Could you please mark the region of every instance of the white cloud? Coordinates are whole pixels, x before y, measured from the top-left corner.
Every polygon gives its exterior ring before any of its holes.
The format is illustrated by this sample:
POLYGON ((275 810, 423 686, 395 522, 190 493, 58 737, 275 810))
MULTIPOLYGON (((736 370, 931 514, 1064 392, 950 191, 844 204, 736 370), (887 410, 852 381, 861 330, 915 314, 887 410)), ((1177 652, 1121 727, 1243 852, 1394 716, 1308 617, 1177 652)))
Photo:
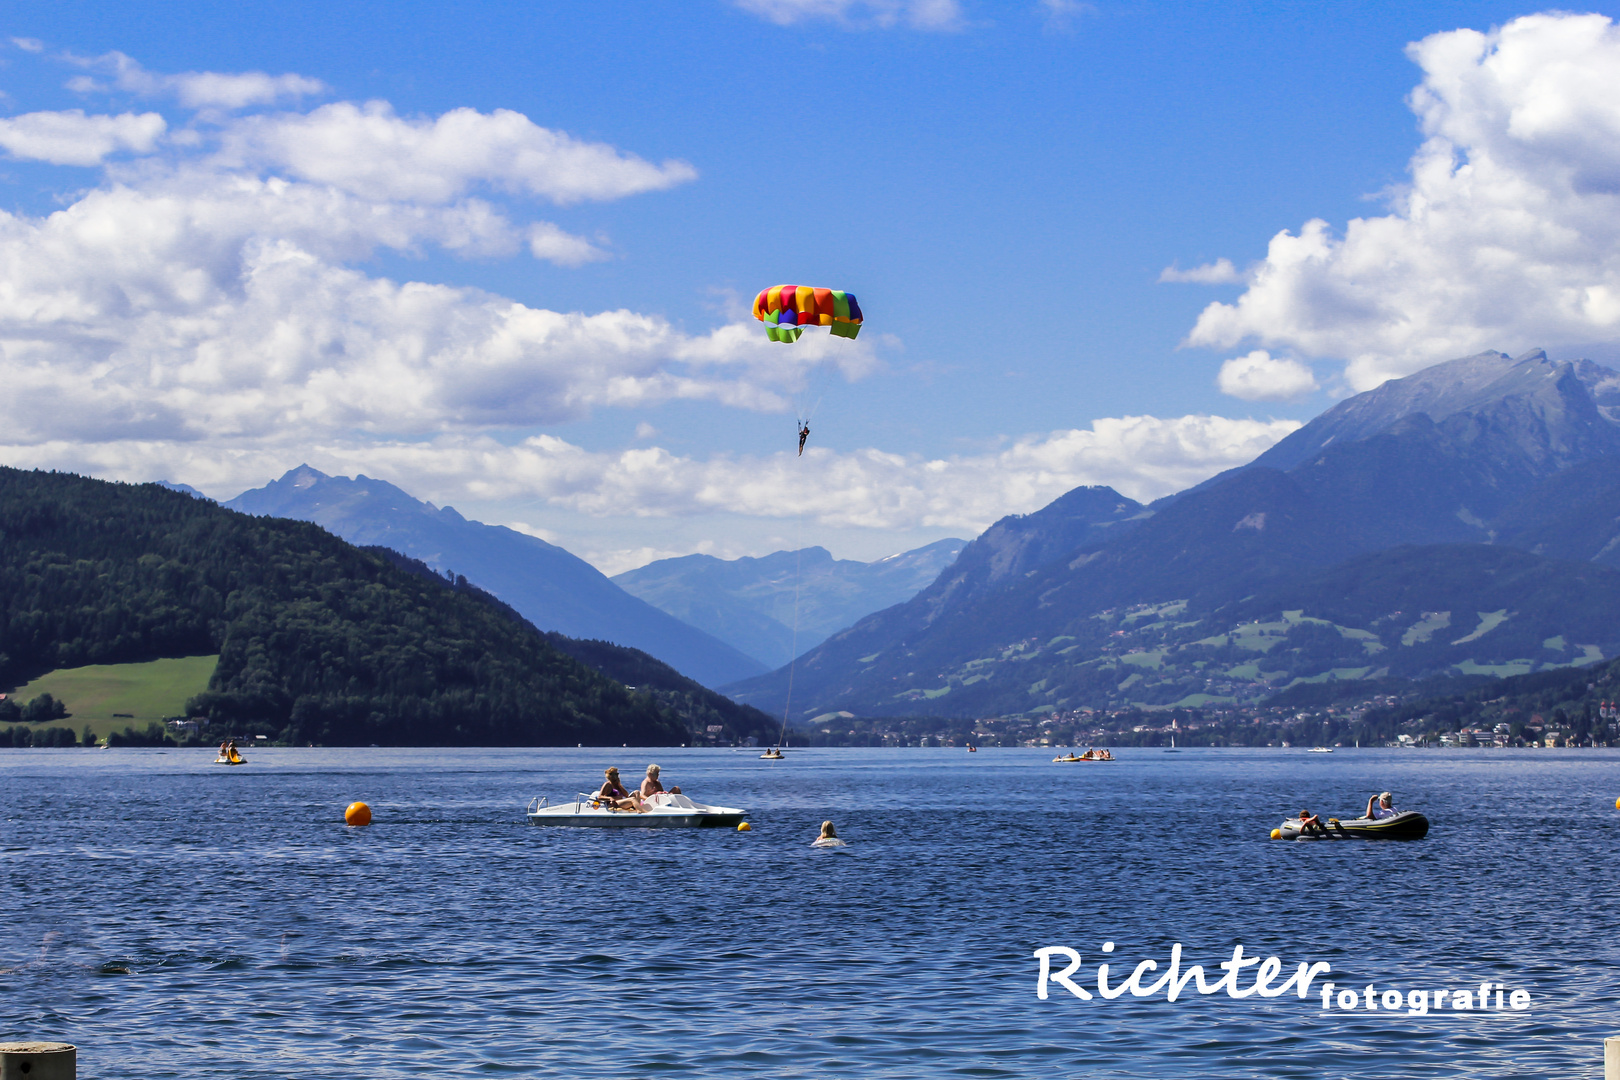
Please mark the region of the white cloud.
POLYGON ((709 554, 721 558, 737 558, 749 553, 743 550, 722 553, 712 541, 703 541, 686 548, 671 548, 659 546, 644 546, 616 549, 594 550, 580 555, 608 576, 612 576, 647 565, 655 561, 695 554, 709 554))
POLYGON ((190 108, 220 108, 233 110, 324 93, 329 88, 320 80, 289 73, 275 76, 257 72, 241 73, 200 72, 171 76, 180 104, 190 108))
MULTIPOLYGON (((568 266, 606 257, 595 244, 546 222, 515 223, 501 204, 466 194, 478 183, 566 201, 613 198, 668 186, 691 175, 679 162, 657 167, 633 155, 542 128, 517 113, 456 110, 437 119, 401 119, 383 104, 219 120, 211 135, 162 142, 163 152, 107 168, 104 181, 59 211, 42 217, 0 212, 0 386, 5 386, 10 439, 42 445, 77 440, 112 444, 163 436, 175 442, 352 437, 414 437, 559 422, 599 409, 698 398, 750 409, 787 409, 789 395, 820 365, 857 377, 877 364, 874 343, 807 339, 793 350, 770 344, 754 326, 728 325, 706 334, 685 334, 660 317, 622 310, 588 314, 550 311, 477 290, 373 278, 352 264, 383 248, 411 253, 428 244, 465 256, 531 255, 568 266)), ((154 152, 166 127, 159 115, 88 116, 79 110, 0 119, 0 147, 56 163, 93 164, 115 150, 154 152)), ((131 80, 156 79, 131 61, 118 70, 131 80)), ((225 81, 209 92, 215 102, 235 92, 225 81)))
POLYGON ((1348 384, 1359 391, 1438 361, 1494 347, 1511 351, 1543 344, 1620 341, 1620 30, 1605 16, 1550 13, 1521 17, 1489 33, 1461 30, 1433 35, 1408 48, 1424 78, 1409 100, 1427 138, 1410 163, 1411 185, 1392 194, 1390 214, 1351 221, 1339 237, 1320 219, 1275 236, 1248 289, 1234 304, 1209 304, 1188 336, 1188 344, 1228 348, 1247 340, 1309 356, 1346 358, 1348 384))
POLYGON ((110 76, 111 82, 103 83, 87 75, 69 80, 68 87, 80 93, 98 93, 114 89, 149 97, 174 96, 186 108, 235 110, 322 94, 329 89, 320 79, 290 73, 274 76, 259 72, 235 73, 191 72, 172 75, 150 72, 128 55, 115 51, 95 58, 65 57, 69 62, 110 76))
POLYGON ((1093 5, 1082 0, 1039 0, 1037 8, 1043 16, 1046 30, 1060 32, 1071 31, 1082 16, 1095 13, 1096 9, 1093 5))
POLYGON ((1318 385, 1310 368, 1294 359, 1272 356, 1264 350, 1255 350, 1245 356, 1229 359, 1223 363, 1217 378, 1217 385, 1221 392, 1245 400, 1287 400, 1297 398, 1317 389, 1318 385))
POLYGON ((533 257, 566 266, 576 266, 608 258, 608 254, 581 237, 568 233, 551 223, 538 222, 528 227, 526 240, 529 249, 533 257))
POLYGON ((696 170, 683 161, 666 161, 658 165, 605 144, 585 142, 537 125, 520 113, 502 109, 487 114, 466 108, 454 109, 434 119, 399 117, 386 102, 339 102, 306 113, 246 117, 226 130, 218 160, 225 166, 281 169, 296 177, 372 199, 436 203, 451 202, 479 183, 506 191, 544 197, 560 204, 609 199, 666 189, 696 178, 696 170))
POLYGON ((818 20, 831 21, 847 27, 873 27, 884 28, 902 24, 916 29, 940 31, 961 30, 967 23, 959 0, 734 0, 738 7, 783 26, 818 20))
POLYGON ((0 119, 0 145, 15 158, 37 160, 62 165, 92 166, 100 164, 110 155, 122 151, 145 153, 152 151, 167 129, 166 121, 157 113, 109 115, 87 115, 80 109, 66 111, 38 112, 0 119))
POLYGON ((1247 279, 1245 274, 1239 271, 1229 259, 1221 258, 1214 263, 1202 265, 1185 270, 1172 266, 1164 269, 1157 280, 1161 283, 1226 284, 1243 282, 1247 279))
POLYGON ((10 39, 13 45, 26 52, 37 54, 43 52, 45 46, 43 42, 38 39, 23 37, 14 37, 10 39))
POLYGON ((552 544, 560 544, 560 537, 554 531, 533 525, 527 522, 514 520, 503 523, 506 527, 552 544))
POLYGON ((763 457, 694 459, 652 447, 593 453, 552 436, 536 436, 510 446, 483 435, 447 434, 425 441, 359 440, 334 427, 329 437, 214 439, 205 444, 180 442, 163 436, 97 443, 67 440, 0 446, 0 459, 14 465, 70 468, 113 478, 176 477, 215 496, 229 497, 303 460, 333 475, 362 473, 396 482, 416 496, 437 502, 526 500, 604 518, 674 518, 724 514, 791 520, 802 516, 826 527, 895 530, 929 528, 977 532, 1004 514, 1033 511, 1074 486, 1102 483, 1141 500, 1167 494, 1248 461, 1300 426, 1297 422, 1194 416, 1167 419, 1137 416, 1095 420, 1091 427, 1031 436, 997 452, 937 459, 866 449, 843 453, 812 446, 800 460, 789 450, 763 457))
POLYGON ((397 231, 396 243, 411 239, 414 227, 445 228, 455 222, 403 212, 390 222, 340 213, 331 233, 320 236, 325 203, 288 199, 272 184, 243 182, 239 189, 196 198, 122 188, 96 193, 41 222, 0 214, 0 384, 6 385, 11 430, 32 439, 118 440, 164 429, 181 438, 212 440, 302 432, 313 438, 348 429, 401 436, 551 423, 583 416, 595 408, 636 406, 674 399, 711 400, 742 408, 780 410, 811 368, 829 363, 856 377, 876 364, 871 345, 809 336, 792 350, 770 344, 755 328, 732 324, 703 335, 685 335, 658 317, 621 310, 588 315, 536 309, 478 290, 380 280, 328 260, 397 231))

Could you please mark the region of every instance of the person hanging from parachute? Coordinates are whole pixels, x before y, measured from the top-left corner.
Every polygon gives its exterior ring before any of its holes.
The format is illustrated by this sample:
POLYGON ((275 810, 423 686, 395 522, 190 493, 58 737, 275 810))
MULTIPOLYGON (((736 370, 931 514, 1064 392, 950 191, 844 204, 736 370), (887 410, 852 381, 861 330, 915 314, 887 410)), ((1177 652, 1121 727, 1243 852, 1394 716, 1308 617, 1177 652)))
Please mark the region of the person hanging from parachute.
MULTIPOLYGON (((833 336, 856 339, 863 323, 863 313, 854 295, 843 291, 781 284, 760 291, 753 305, 754 317, 764 323, 769 340, 785 343, 795 343, 808 325, 826 325, 833 336)), ((810 431, 807 415, 798 419, 798 456, 802 457, 810 431)))

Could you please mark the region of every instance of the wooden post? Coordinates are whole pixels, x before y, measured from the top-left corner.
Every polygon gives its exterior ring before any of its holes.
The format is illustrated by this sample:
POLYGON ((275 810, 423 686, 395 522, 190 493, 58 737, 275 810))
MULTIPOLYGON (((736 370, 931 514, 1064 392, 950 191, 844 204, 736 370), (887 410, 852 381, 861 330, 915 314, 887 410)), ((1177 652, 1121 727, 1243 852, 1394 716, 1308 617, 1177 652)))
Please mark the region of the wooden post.
POLYGON ((62 1042, 0 1042, 0 1080, 76 1080, 76 1047, 62 1042))
POLYGON ((1620 1080, 1620 1037, 1607 1037, 1604 1043, 1604 1080, 1620 1080))

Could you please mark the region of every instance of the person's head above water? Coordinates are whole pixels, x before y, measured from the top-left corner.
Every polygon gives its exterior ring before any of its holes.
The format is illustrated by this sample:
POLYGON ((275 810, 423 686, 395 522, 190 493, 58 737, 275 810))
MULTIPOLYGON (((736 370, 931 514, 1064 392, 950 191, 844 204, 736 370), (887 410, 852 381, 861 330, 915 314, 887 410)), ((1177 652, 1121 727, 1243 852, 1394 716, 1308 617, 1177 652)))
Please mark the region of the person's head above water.
POLYGON ((837 835, 833 824, 830 820, 822 822, 821 831, 821 838, 836 838, 837 835))

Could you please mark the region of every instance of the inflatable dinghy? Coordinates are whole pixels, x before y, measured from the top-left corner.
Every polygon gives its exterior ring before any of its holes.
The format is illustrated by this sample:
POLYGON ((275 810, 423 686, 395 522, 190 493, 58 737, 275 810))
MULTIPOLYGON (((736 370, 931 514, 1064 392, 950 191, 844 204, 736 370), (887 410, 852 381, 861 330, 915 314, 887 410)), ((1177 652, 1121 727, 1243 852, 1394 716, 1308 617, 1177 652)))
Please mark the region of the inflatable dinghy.
POLYGON ((1282 839, 1347 839, 1352 838, 1406 840, 1417 840, 1425 837, 1429 829, 1429 822, 1423 814, 1415 811, 1405 811, 1383 819, 1360 818, 1345 820, 1331 818, 1321 825, 1303 830, 1297 817, 1285 820, 1277 831, 1282 839))

